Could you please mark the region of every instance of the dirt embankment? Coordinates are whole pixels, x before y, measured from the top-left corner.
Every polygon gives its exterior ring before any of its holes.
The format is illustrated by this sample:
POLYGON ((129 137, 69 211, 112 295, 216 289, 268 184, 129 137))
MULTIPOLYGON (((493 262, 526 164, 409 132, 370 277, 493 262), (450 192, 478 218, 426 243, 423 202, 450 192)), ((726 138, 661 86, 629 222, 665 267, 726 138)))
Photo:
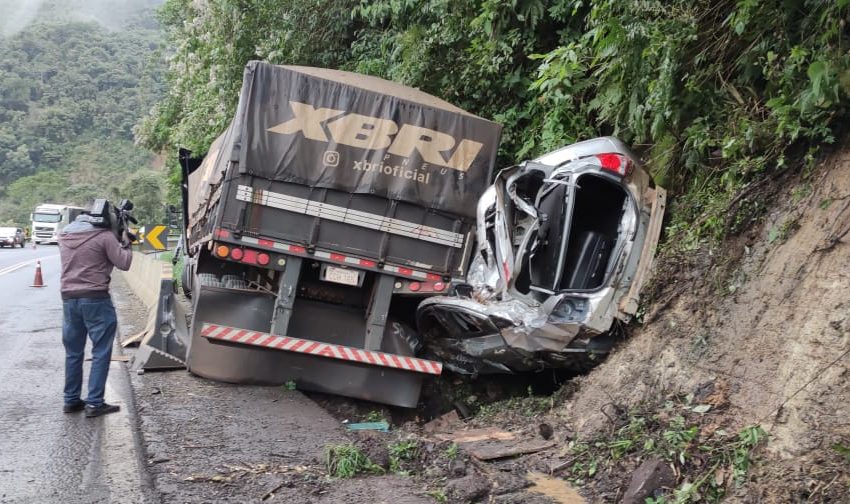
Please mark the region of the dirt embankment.
MULTIPOLYGON (((727 241, 720 249, 710 252, 680 252, 676 258, 666 258, 656 275, 658 289, 644 325, 633 332, 629 341, 587 376, 579 380, 577 390, 565 404, 550 415, 585 439, 622 428, 632 411, 651 405, 688 409, 687 423, 697 416, 702 426, 734 433, 748 426, 759 425, 769 434, 756 453, 756 461, 745 481, 727 487, 726 498, 742 502, 850 502, 850 451, 850 335, 850 150, 831 156, 807 177, 787 176, 759 197, 768 199, 769 210, 761 225, 727 241), (701 399, 711 411, 692 414, 701 399)), ((616 500, 629 481, 626 473, 610 483, 604 500, 616 500)), ((679 486, 689 475, 679 474, 679 486)))

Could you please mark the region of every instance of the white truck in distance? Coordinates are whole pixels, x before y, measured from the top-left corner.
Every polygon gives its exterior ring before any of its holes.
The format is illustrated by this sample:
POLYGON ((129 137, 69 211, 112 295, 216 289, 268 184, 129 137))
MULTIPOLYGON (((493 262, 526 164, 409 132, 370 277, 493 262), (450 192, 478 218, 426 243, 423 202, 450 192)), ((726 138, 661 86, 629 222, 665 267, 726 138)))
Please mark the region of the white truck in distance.
POLYGON ((31 231, 32 241, 37 244, 48 243, 58 243, 58 237, 61 230, 85 210, 84 208, 67 205, 51 204, 42 204, 35 209, 31 217, 31 231))

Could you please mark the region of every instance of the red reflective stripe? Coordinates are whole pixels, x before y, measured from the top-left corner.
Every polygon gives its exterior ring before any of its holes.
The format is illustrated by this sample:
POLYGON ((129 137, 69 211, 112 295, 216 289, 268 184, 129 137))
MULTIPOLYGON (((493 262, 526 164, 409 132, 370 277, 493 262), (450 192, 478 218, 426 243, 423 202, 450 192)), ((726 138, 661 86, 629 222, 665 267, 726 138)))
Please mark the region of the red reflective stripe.
POLYGON ((222 331, 217 334, 214 338, 219 339, 224 339, 226 336, 228 334, 234 329, 229 327, 224 327, 222 331))
POLYGON ((315 354, 333 358, 336 357, 336 356, 331 346, 329 345, 324 345, 324 347, 318 352, 315 354))
POLYGON ((442 278, 438 275, 430 273, 427 273, 426 275, 426 279, 430 281, 440 281, 441 279, 442 278))
POLYGON ((331 253, 330 255, 330 259, 334 261, 341 262, 345 262, 345 256, 340 254, 331 253))
POLYGON ((247 333, 249 331, 243 330, 240 331, 230 336, 223 338, 232 341, 236 341, 247 333))
POLYGON ((294 245, 290 245, 289 247, 289 251, 296 253, 306 253, 306 248, 300 246, 294 245))
POLYGON ((201 331, 201 336, 207 336, 218 328, 220 326, 214 325, 208 325, 201 331))
POLYGON ((398 271, 401 275, 412 276, 413 272, 413 270, 408 268, 400 267, 399 266, 398 271))
POLYGON ((262 333, 255 332, 245 341, 242 343, 247 344, 252 344, 264 334, 262 333))
POLYGON ((215 235, 216 238, 229 238, 230 234, 229 231, 220 228, 216 230, 215 235))
POLYGON ((390 358, 393 360, 396 365, 397 368, 403 368, 404 366, 396 355, 390 354, 390 358))
POLYGON ((374 355, 373 352, 367 351, 365 351, 366 360, 370 363, 373 364, 378 364, 377 360, 376 360, 374 355))
POLYGON ((302 351, 305 353, 311 353, 315 348, 319 346, 319 343, 317 342, 312 342, 309 346, 302 351))
POLYGON ((356 359, 353 355, 353 351, 352 351, 346 347, 342 346, 336 346, 336 350, 340 353, 343 358, 347 360, 356 360, 356 359))
POLYGON ((292 351, 296 351, 307 342, 303 340, 295 340, 295 342, 291 348, 290 350, 292 351))
POLYGON ((260 246, 270 247, 274 247, 274 242, 270 240, 261 239, 257 241, 260 246))
POLYGON ((374 355, 387 367, 391 367, 389 362, 383 353, 376 353, 372 354, 374 355))
POLYGON ((419 369, 415 364, 410 358, 404 358, 405 364, 406 364, 408 369, 419 370, 419 369))
POLYGON ((272 335, 266 335, 267 337, 260 342, 259 341, 258 345, 263 346, 269 346, 269 343, 274 341, 278 338, 277 337, 272 335))
POLYGON ((368 260, 364 259, 360 259, 359 262, 360 265, 366 267, 375 267, 376 265, 377 264, 373 261, 368 260))

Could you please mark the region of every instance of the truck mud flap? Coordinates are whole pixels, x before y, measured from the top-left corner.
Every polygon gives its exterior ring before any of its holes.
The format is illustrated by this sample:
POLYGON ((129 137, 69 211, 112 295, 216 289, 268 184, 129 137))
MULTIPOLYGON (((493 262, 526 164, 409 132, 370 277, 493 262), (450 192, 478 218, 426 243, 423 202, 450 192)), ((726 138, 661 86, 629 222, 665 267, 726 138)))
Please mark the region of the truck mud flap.
POLYGON ((256 291, 237 290, 200 285, 195 295, 195 308, 192 326, 192 338, 187 361, 188 369, 196 375, 224 382, 244 384, 280 385, 293 381, 299 389, 340 395, 403 407, 415 407, 418 402, 423 378, 442 372, 440 364, 413 358, 403 325, 391 322, 387 324, 380 353, 364 351, 365 322, 360 314, 336 306, 331 314, 326 303, 298 299, 289 326, 289 337, 273 336, 269 334, 275 299, 274 295, 256 291), (370 358, 382 363, 377 365, 370 362, 370 358), (238 337, 235 341, 222 336, 238 337), (271 346, 272 342, 285 348, 271 346))

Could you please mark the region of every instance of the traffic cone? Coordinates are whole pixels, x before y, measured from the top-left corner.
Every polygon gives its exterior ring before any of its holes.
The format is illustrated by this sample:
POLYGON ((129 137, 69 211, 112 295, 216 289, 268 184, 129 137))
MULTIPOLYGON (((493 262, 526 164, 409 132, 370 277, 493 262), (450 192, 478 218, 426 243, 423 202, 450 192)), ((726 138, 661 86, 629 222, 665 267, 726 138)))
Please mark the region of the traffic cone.
POLYGON ((39 260, 37 262, 34 281, 31 287, 45 287, 43 282, 41 264, 39 260))

